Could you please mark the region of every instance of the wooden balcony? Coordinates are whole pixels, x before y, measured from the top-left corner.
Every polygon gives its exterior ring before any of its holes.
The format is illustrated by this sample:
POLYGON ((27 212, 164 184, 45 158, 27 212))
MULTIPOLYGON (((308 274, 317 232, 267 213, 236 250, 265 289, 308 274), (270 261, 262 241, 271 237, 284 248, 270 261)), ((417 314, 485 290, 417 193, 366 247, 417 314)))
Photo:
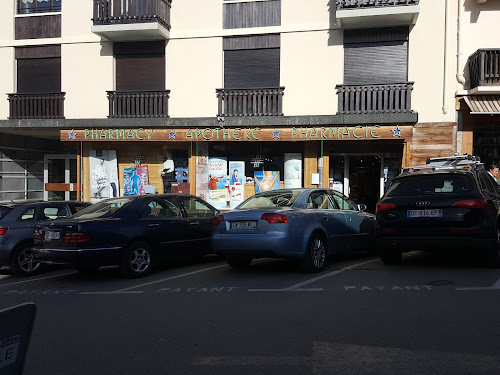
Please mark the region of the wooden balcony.
POLYGON ((472 93, 488 94, 491 93, 500 93, 500 49, 479 49, 469 57, 468 63, 470 87, 472 93))
POLYGON ((403 113, 411 113, 411 94, 413 87, 413 82, 407 82, 403 83, 386 84, 368 85, 337 85, 338 103, 338 114, 377 114, 382 113, 386 114, 403 113))
POLYGON ((45 93, 23 94, 8 94, 9 106, 10 114, 9 119, 64 119, 64 103, 65 95, 64 91, 59 93, 45 93))
POLYGON ((109 104, 109 118, 164 118, 168 117, 168 101, 170 90, 165 90, 163 91, 109 91, 107 92, 109 104))
POLYGON ((373 27, 405 26, 415 24, 419 14, 419 0, 336 0, 336 13, 337 27, 345 29, 351 29, 373 27))
POLYGON ((225 116, 229 117, 238 116, 283 116, 282 104, 282 100, 284 93, 284 87, 277 88, 242 89, 216 89, 218 101, 218 116, 225 116))
POLYGON ((113 41, 127 41, 166 40, 170 38, 170 24, 171 0, 94 0, 94 8, 92 32, 106 39, 113 41))

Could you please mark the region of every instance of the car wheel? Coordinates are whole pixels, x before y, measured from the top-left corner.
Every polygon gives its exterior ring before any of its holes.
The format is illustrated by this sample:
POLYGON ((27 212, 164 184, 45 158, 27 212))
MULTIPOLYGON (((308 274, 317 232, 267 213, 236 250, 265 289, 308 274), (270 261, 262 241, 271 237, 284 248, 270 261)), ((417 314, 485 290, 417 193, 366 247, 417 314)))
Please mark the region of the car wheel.
POLYGON ((249 266, 253 259, 253 258, 249 256, 237 255, 227 255, 226 258, 227 263, 233 268, 238 269, 240 269, 245 268, 249 266))
POLYGON ((308 242, 306 252, 301 264, 302 269, 306 272, 320 272, 324 267, 326 263, 326 259, 327 247, 326 242, 322 236, 318 234, 312 234, 308 242))
POLYGON ((380 249, 379 251, 382 262, 387 265, 397 264, 401 264, 402 260, 402 252, 401 250, 391 249, 380 249))
POLYGON ((152 269, 152 249, 146 242, 135 242, 126 249, 123 255, 120 267, 120 270, 123 276, 130 278, 136 278, 145 276, 151 273, 152 269))
POLYGON ((484 265, 489 268, 495 268, 500 267, 500 227, 496 227, 496 243, 494 247, 489 248, 484 251, 484 265))
POLYGON ((29 276, 37 274, 41 271, 41 264, 33 259, 32 248, 29 244, 25 244, 19 246, 15 248, 12 254, 10 264, 10 268, 14 275, 19 276, 29 276))

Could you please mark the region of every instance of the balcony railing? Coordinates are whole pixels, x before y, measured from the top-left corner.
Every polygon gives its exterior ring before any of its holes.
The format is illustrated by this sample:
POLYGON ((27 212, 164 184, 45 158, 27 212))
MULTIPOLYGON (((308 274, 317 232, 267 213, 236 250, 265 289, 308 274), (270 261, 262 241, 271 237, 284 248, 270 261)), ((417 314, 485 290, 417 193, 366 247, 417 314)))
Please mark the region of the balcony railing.
POLYGON ((470 88, 472 89, 481 86, 500 86, 500 49, 480 49, 470 56, 469 60, 469 64, 470 88))
POLYGON ((243 89, 216 89, 218 100, 218 116, 283 116, 282 104, 282 100, 284 93, 284 86, 277 88, 243 89))
POLYGON ((158 22, 170 31, 170 16, 171 0, 94 0, 94 6, 93 25, 100 25, 119 24, 130 23, 158 22))
POLYGON ((59 93, 46 93, 24 94, 8 94, 10 113, 9 119, 64 119, 64 103, 65 95, 64 91, 59 93))
POLYGON ((336 0, 336 6, 337 10, 367 8, 371 7, 394 6, 418 5, 420 0, 336 0))
POLYGON ((387 113, 411 113, 411 94, 413 87, 413 82, 407 82, 405 83, 384 84, 370 85, 337 85, 339 99, 338 104, 338 114, 364 114, 387 113))
POLYGON ((166 90, 164 91, 109 91, 107 92, 109 104, 109 118, 161 118, 168 117, 168 101, 170 90, 166 90))

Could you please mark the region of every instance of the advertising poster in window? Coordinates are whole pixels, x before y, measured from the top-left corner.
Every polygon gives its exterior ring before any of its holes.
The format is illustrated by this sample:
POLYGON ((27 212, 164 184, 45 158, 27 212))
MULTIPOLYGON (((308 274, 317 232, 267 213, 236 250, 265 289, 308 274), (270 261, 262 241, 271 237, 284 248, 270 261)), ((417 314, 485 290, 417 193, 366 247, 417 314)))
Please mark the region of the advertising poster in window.
POLYGON ((280 190, 280 182, 279 178, 280 172, 278 171, 254 171, 255 185, 255 190, 256 194, 262 192, 274 190, 280 190))
POLYGON ((244 198, 244 185, 246 180, 245 175, 245 162, 241 161, 230 161, 229 164, 229 172, 230 176, 229 185, 230 207, 232 209, 242 202, 243 202, 244 198))
POLYGON ((126 196, 130 195, 134 195, 133 191, 132 182, 132 177, 137 176, 136 171, 136 167, 131 167, 129 168, 124 168, 123 174, 124 182, 124 193, 126 196))
POLYGON ((119 188, 117 167, 116 150, 89 150, 90 183, 91 202, 94 203, 106 198, 117 197, 119 188))
POLYGON ((227 168, 227 158, 208 158, 208 197, 207 201, 217 209, 227 209, 229 206, 229 202, 227 168))
POLYGON ((198 151, 196 173, 196 195, 200 197, 205 200, 208 200, 208 144, 201 142, 198 146, 198 151))
POLYGON ((149 184, 148 168, 147 164, 143 166, 137 166, 136 169, 137 174, 140 178, 140 184, 138 187, 138 194, 135 195, 141 195, 145 194, 145 186, 149 184))
POLYGON ((302 153, 284 153, 284 189, 295 188, 302 188, 302 153))

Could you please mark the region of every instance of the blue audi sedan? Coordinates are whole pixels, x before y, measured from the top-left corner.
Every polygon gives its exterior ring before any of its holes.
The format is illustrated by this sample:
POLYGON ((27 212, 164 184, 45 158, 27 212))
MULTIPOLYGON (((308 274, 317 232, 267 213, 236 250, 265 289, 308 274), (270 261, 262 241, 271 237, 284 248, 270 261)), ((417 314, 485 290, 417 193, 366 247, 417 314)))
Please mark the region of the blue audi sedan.
POLYGON ((224 256, 231 267, 239 268, 248 266, 254 258, 274 257, 299 261, 305 272, 319 272, 325 267, 327 255, 357 250, 369 250, 374 237, 375 223, 375 216, 364 211, 364 205, 357 205, 350 199, 337 191, 313 188, 314 189, 290 189, 270 191, 257 194, 244 201, 232 211, 216 216, 212 236, 212 249, 216 253, 224 256))

